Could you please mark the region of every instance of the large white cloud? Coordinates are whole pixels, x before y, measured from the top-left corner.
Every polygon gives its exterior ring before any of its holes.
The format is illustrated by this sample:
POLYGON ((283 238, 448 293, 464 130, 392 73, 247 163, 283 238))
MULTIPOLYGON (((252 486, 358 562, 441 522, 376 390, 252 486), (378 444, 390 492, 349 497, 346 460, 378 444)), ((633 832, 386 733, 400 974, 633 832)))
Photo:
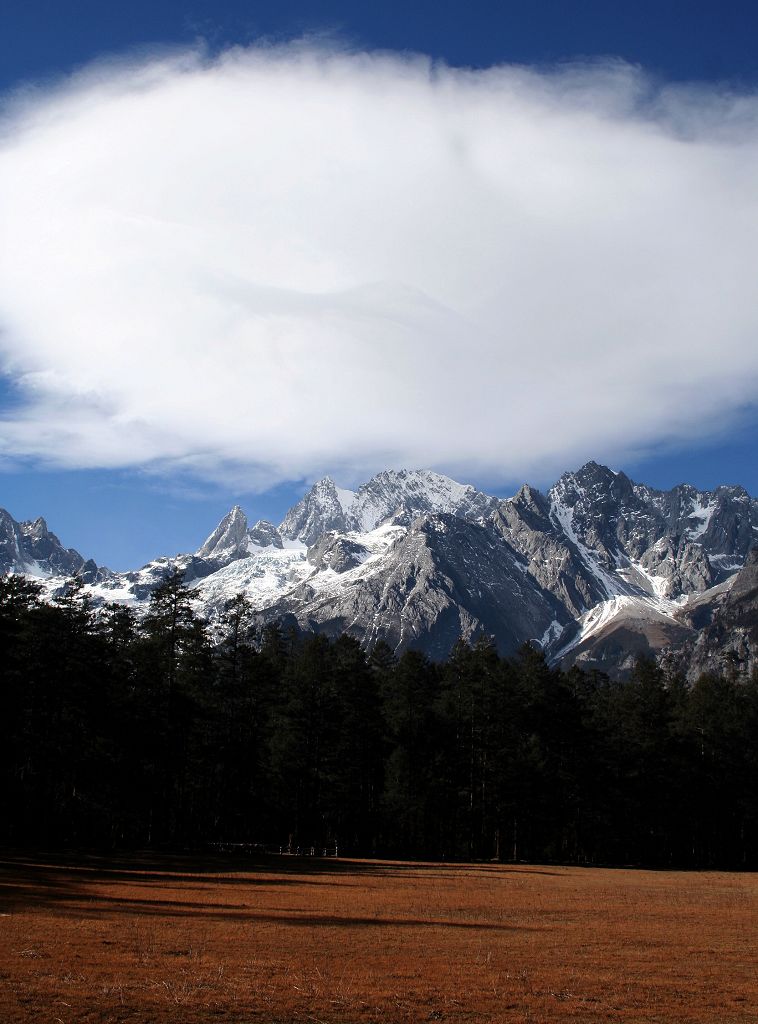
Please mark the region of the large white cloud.
POLYGON ((346 481, 387 465, 426 465, 493 481, 564 466, 587 456, 616 459, 650 445, 689 440, 723 426, 758 396, 758 99, 704 89, 664 88, 624 64, 539 71, 510 67, 463 72, 400 56, 326 52, 305 47, 235 50, 211 60, 195 53, 97 66, 66 83, 25 93, 8 102, 0 126, 0 346, 5 371, 17 380, 24 400, 0 421, 0 452, 70 466, 145 466, 228 478, 257 487, 330 470, 346 481))

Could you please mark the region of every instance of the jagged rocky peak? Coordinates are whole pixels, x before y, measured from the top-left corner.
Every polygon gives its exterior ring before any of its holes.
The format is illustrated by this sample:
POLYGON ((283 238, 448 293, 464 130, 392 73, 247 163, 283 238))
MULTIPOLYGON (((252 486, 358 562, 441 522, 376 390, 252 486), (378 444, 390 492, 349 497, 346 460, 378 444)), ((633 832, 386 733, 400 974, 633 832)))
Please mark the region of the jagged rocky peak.
POLYGON ((270 522, 266 520, 258 520, 253 527, 247 531, 248 540, 254 545, 263 548, 272 546, 281 549, 283 545, 282 537, 278 529, 270 522))
POLYGON ((198 551, 197 556, 201 558, 226 559, 231 560, 237 557, 243 557, 247 552, 247 517, 239 505, 235 505, 223 518, 198 551))
POLYGON ((279 527, 280 534, 292 540, 299 540, 310 546, 324 533, 329 531, 346 532, 351 528, 348 512, 355 496, 353 492, 338 487, 328 475, 315 483, 306 494, 286 515, 279 527))
POLYGON ((668 491, 656 491, 641 485, 635 485, 635 491, 647 504, 650 512, 661 520, 666 533, 678 540, 683 539, 697 545, 709 560, 714 581, 723 581, 741 565, 752 544, 758 537, 758 500, 754 499, 740 486, 720 486, 712 491, 701 491, 687 484, 681 484, 668 491))
MULTIPOLYGON (((551 517, 570 539, 594 550, 601 562, 609 569, 615 564, 621 538, 625 538, 639 527, 639 521, 636 517, 644 505, 635 494, 632 483, 625 474, 616 472, 591 460, 577 471, 564 473, 548 492, 548 498, 551 508, 551 517)), ((645 539, 638 544, 638 554, 645 550, 658 534, 649 539, 646 532, 645 539)))
POLYGON ((595 497, 601 499, 611 498, 616 500, 628 498, 633 494, 634 488, 630 479, 622 472, 614 471, 608 467, 591 460, 577 470, 564 473, 552 490, 559 489, 570 505, 582 499, 595 497))
POLYGON ((513 497, 500 502, 497 507, 496 515, 515 527, 516 524, 540 531, 552 528, 550 520, 550 505, 548 499, 538 490, 525 483, 513 497))
POLYGON ((534 508, 534 507, 547 508, 547 500, 543 494, 536 488, 525 482, 514 496, 506 501, 520 506, 534 508))
POLYGON ((0 510, 0 572, 18 572, 41 576, 69 576, 79 573, 85 565, 85 559, 74 549, 65 548, 56 535, 50 532, 44 519, 40 517, 32 521, 17 522, 6 510, 0 510))
POLYGON ((583 543, 609 557, 622 553, 638 561, 662 537, 670 537, 675 548, 684 541, 697 543, 710 559, 716 577, 735 570, 742 561, 758 530, 758 504, 742 487, 722 486, 712 492, 700 491, 688 484, 682 484, 665 492, 634 483, 623 473, 616 473, 592 461, 577 471, 564 474, 548 492, 554 519, 583 543))
POLYGON ((355 528, 365 532, 373 529, 397 513, 403 514, 406 519, 433 513, 448 513, 469 520, 479 520, 485 518, 497 505, 497 499, 483 493, 471 485, 458 483, 449 477, 431 470, 390 470, 379 473, 358 489, 351 511, 355 528))
POLYGON ((22 533, 27 537, 31 539, 41 539, 47 537, 49 533, 48 527, 46 521, 43 517, 39 517, 33 521, 24 521, 19 524, 22 533))
POLYGON ((744 556, 752 540, 751 529, 756 523, 756 503, 741 486, 721 486, 712 491, 702 491, 688 484, 680 484, 668 491, 655 490, 636 483, 635 492, 646 505, 664 519, 669 533, 700 543, 712 554, 725 553, 740 548, 744 556))
POLYGON ((551 505, 559 505, 573 512, 573 519, 589 517, 593 521, 607 520, 609 514, 615 523, 616 515, 620 507, 634 507, 641 504, 634 491, 634 487, 630 479, 622 472, 616 472, 591 460, 577 471, 564 473, 547 494, 551 505))
POLYGON ((303 498, 287 514, 279 528, 283 536, 301 541, 310 546, 325 532, 369 532, 398 514, 407 522, 420 515, 442 512, 473 520, 483 519, 497 506, 497 500, 479 491, 471 485, 463 485, 442 474, 429 470, 388 470, 378 474, 362 485, 355 492, 338 487, 330 477, 318 481, 303 498))
POLYGON ((735 553, 744 559, 753 543, 758 537, 758 500, 752 499, 742 487, 726 486, 717 488, 712 492, 703 492, 694 515, 698 522, 690 537, 700 541, 711 556, 720 556, 722 561, 735 553))

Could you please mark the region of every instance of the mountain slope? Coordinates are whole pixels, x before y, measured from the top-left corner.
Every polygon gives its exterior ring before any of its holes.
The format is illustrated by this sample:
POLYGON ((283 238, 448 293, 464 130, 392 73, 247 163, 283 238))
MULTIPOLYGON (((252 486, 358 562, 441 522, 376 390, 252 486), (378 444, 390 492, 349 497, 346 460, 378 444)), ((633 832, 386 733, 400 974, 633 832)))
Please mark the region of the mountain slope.
POLYGON ((323 630, 331 634, 348 632, 369 643, 381 638, 397 651, 411 646, 437 658, 446 656, 459 637, 471 640, 480 635, 492 636, 501 652, 512 653, 527 639, 540 640, 556 623, 559 628, 570 619, 560 603, 542 589, 526 571, 518 556, 483 526, 444 512, 417 518, 407 529, 399 525, 386 527, 388 545, 341 572, 330 567, 311 576, 269 610, 269 617, 293 616, 303 628, 323 630))
POLYGON ((353 491, 340 488, 328 477, 315 483, 278 526, 259 520, 252 528, 239 505, 232 508, 196 552, 160 558, 130 573, 109 573, 62 546, 43 521, 19 524, 7 513, 0 514, 0 569, 43 577, 51 594, 72 573, 83 575, 94 603, 117 600, 142 608, 169 568, 182 569, 199 611, 214 619, 237 592, 247 595, 261 623, 285 616, 305 628, 351 633, 368 645, 381 638, 397 650, 412 646, 443 658, 458 637, 492 636, 502 653, 510 653, 525 641, 540 642, 552 659, 566 666, 575 663, 624 676, 639 653, 691 659, 688 664, 709 664, 756 612, 744 596, 746 559, 758 532, 758 502, 739 487, 726 486, 707 493, 684 484, 667 491, 651 489, 592 461, 574 472, 566 473, 544 494, 526 484, 512 498, 501 500, 432 471, 385 471, 353 491))

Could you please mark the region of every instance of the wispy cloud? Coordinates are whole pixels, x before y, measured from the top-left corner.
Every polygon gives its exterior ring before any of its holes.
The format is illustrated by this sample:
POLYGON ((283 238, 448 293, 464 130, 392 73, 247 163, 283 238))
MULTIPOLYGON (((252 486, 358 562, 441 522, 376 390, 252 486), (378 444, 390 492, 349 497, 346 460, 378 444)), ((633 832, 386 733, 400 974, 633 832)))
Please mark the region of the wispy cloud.
POLYGON ((721 428, 758 395, 758 308, 754 292, 758 254, 758 98, 706 88, 666 87, 621 62, 540 71, 510 66, 470 72, 431 65, 423 58, 340 52, 306 44, 291 47, 235 49, 212 60, 195 51, 100 64, 67 82, 8 99, 0 125, 0 344, 4 367, 25 395, 0 421, 0 453, 65 466, 135 466, 236 480, 251 489, 332 470, 347 481, 386 465, 426 465, 495 481, 565 466, 588 455, 613 460, 655 444, 676 443, 721 428))

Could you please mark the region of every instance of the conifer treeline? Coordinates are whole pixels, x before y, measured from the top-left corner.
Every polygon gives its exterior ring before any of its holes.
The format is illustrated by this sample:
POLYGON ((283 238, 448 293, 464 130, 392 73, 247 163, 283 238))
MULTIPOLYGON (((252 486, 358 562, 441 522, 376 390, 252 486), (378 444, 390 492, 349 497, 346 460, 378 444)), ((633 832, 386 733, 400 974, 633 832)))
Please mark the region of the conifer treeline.
POLYGON ((631 682, 616 684, 601 675, 551 669, 538 651, 526 646, 515 659, 502 659, 488 643, 459 644, 443 665, 410 651, 397 658, 381 643, 368 654, 349 636, 287 635, 274 626, 254 635, 249 604, 242 596, 231 601, 215 635, 193 612, 180 574, 173 574, 154 592, 148 614, 138 622, 130 608, 114 605, 95 616, 76 581, 54 605, 40 601, 37 586, 16 575, 0 580, 2 839, 5 843, 192 847, 231 842, 308 847, 338 843, 342 854, 694 866, 758 867, 758 680, 704 676, 692 687, 664 676, 652 663, 639 663, 631 682))

